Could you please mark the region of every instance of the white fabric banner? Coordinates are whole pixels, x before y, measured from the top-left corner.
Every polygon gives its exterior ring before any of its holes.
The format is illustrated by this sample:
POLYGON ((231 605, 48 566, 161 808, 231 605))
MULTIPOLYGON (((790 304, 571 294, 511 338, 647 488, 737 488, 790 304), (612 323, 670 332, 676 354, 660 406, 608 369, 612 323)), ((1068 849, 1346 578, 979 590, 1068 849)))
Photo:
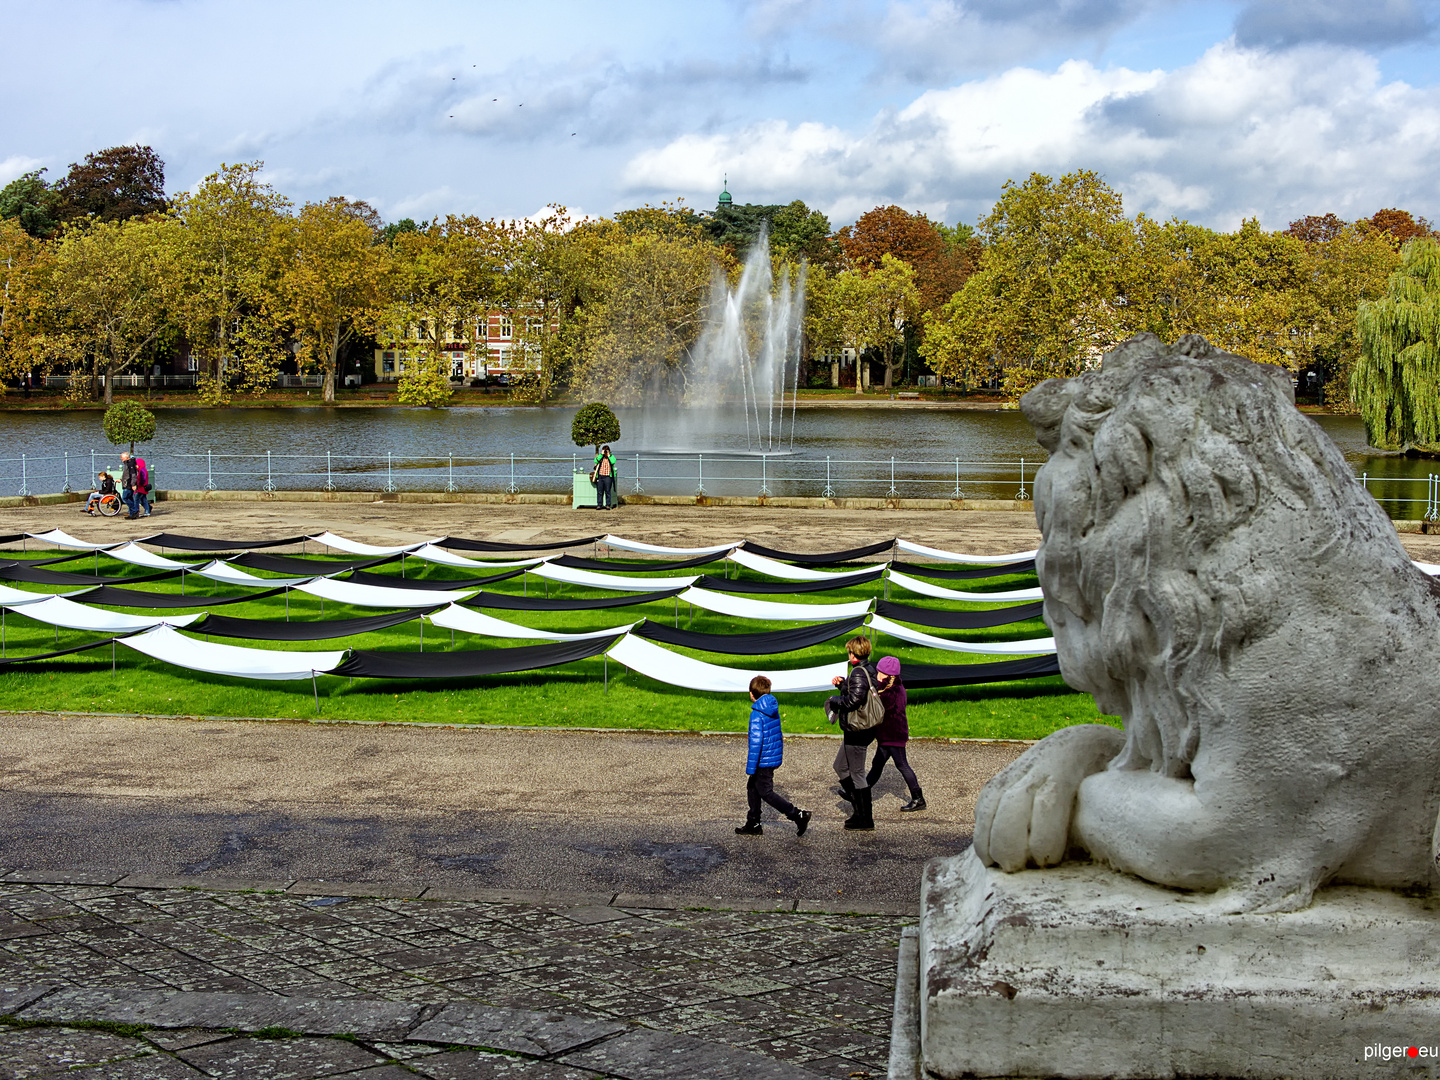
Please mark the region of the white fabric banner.
POLYGON ((219 560, 215 560, 205 565, 192 570, 193 574, 221 583, 240 587, 265 589, 285 586, 290 587, 316 579, 308 577, 282 577, 266 578, 251 574, 244 570, 219 560))
POLYGON ((747 596, 734 595, 691 587, 679 596, 679 600, 710 611, 735 617, 765 621, 823 622, 862 615, 870 610, 872 599, 838 604, 808 604, 786 603, 751 599, 747 596))
POLYGON ((165 625, 144 633, 119 639, 119 644, 151 657, 177 666, 218 675, 267 680, 294 680, 310 678, 313 673, 322 673, 338 666, 347 650, 316 652, 268 650, 213 643, 190 638, 165 625))
POLYGON ((39 594, 17 589, 4 585, 0 585, 0 606, 11 608, 29 605, 41 602, 56 594, 43 593, 39 594))
POLYGON ((64 597, 53 595, 39 603, 23 605, 19 610, 24 616, 61 628, 107 633, 120 633, 150 629, 164 625, 185 626, 203 617, 204 612, 158 616, 141 616, 117 613, 74 602, 64 597))
POLYGON ((606 535, 601 542, 611 547, 634 552, 671 556, 691 557, 709 554, 721 554, 739 546, 742 541, 704 547, 684 548, 650 544, 629 540, 611 535, 606 535))
POLYGON ((317 578, 294 586, 295 591, 348 605, 378 608, 422 608, 469 599, 480 590, 414 590, 340 581, 329 578, 317 578))
POLYGON ((195 564, 179 562, 146 550, 134 542, 128 542, 106 551, 107 555, 128 563, 149 568, 162 570, 179 569, 190 570, 195 569, 195 564))
POLYGON ((1057 651, 1054 637, 1049 637, 1003 642, 967 642, 933 636, 877 615, 872 617, 870 624, 873 633, 884 633, 901 640, 911 643, 949 651, 985 655, 998 655, 1013 656, 1051 654, 1057 651))
POLYGON ((1044 598, 1040 587, 996 592, 972 592, 949 589, 891 570, 887 574, 891 583, 904 590, 931 597, 976 602, 1002 602, 1031 601, 1044 598))
POLYGON ((545 561, 545 557, 506 561, 489 561, 473 559, 461 556, 428 543, 408 553, 413 557, 439 565, 474 570, 500 569, 533 566, 545 561))
POLYGON ((981 565, 997 565, 1028 560, 1035 557, 1037 550, 994 556, 975 555, 952 552, 922 545, 900 539, 895 542, 899 550, 909 554, 923 556, 942 561, 981 565))
POLYGON ((673 577, 661 576, 646 578, 629 577, 607 572, 596 572, 554 565, 547 562, 536 566, 526 572, 548 580, 606 590, 645 592, 686 587, 698 580, 698 576, 673 577))
POLYGON ((832 690, 832 678, 847 674, 847 663, 844 658, 822 666, 790 670, 739 670, 694 659, 668 650, 647 640, 627 635, 607 652, 610 658, 657 681, 705 692, 748 693, 750 680, 757 675, 764 675, 772 681, 771 693, 800 693, 832 690))
POLYGON ((487 637, 525 639, 552 641, 573 641, 612 636, 626 632, 638 623, 582 633, 563 633, 532 628, 502 620, 472 609, 453 604, 426 617, 434 625, 463 632, 487 637))
POLYGON ((381 557, 406 553, 431 543, 439 537, 394 547, 379 547, 347 539, 327 531, 321 534, 307 537, 311 540, 333 549, 364 557, 381 557))
POLYGON ((87 551, 105 550, 126 542, 122 540, 114 540, 99 544, 95 544, 79 540, 58 528, 42 533, 25 533, 27 537, 58 547, 87 551))
POLYGON ((784 580, 797 581, 831 580, 840 583, 848 579, 874 573, 875 569, 885 564, 879 563, 861 570, 826 572, 790 565, 765 556, 753 554, 741 548, 732 552, 729 557, 734 562, 764 575, 784 580))

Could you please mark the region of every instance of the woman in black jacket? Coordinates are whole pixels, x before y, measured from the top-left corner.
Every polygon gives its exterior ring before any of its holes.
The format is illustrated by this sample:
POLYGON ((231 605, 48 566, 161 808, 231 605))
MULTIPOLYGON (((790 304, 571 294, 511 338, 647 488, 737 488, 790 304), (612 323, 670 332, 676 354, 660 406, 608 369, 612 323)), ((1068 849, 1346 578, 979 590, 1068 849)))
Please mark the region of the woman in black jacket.
MULTIPOLYGON (((835 759, 833 767, 839 779, 842 797, 853 804, 854 812, 843 824, 846 830, 868 830, 874 828, 871 794, 866 777, 866 747, 876 739, 876 730, 872 728, 860 731, 845 730, 843 743, 835 759)), ((842 691, 828 698, 825 707, 828 719, 845 729, 845 717, 862 706, 871 692, 877 692, 875 665, 869 662, 871 643, 866 637, 856 636, 847 641, 846 648, 851 669, 847 678, 835 677, 831 683, 842 691)))

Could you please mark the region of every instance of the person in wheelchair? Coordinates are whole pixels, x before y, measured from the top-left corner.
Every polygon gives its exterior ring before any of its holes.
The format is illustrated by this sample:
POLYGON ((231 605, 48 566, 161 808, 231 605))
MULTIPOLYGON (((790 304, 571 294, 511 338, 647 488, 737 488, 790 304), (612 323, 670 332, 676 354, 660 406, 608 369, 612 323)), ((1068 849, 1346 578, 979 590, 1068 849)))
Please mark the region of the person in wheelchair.
POLYGON ((85 510, 87 514, 94 516, 97 510, 106 516, 115 516, 119 510, 119 498, 114 480, 108 472, 102 470, 98 475, 99 486, 88 495, 85 510))

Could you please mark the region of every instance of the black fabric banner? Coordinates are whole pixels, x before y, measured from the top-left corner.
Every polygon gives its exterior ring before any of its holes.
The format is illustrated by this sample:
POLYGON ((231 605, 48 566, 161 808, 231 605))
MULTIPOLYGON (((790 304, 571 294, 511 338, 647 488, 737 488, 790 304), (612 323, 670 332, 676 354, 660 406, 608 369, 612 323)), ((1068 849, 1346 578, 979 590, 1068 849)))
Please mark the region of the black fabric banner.
POLYGON ((323 576, 385 564, 400 559, 399 555, 376 558, 341 560, 315 559, 293 556, 281 556, 247 552, 225 561, 231 564, 243 567, 294 576, 323 576))
POLYGON ((23 541, 27 538, 25 534, 9 534, 0 536, 0 544, 18 543, 23 541))
POLYGON ((970 685, 1047 677, 1060 675, 1057 657, 1053 654, 998 662, 964 665, 931 665, 902 662, 901 680, 908 689, 970 685))
POLYGON ((856 575, 841 581, 779 582, 756 581, 745 579, 730 579, 706 574, 695 582, 695 587, 713 591, 738 593, 773 594, 824 592, 873 582, 883 574, 885 567, 879 564, 873 571, 863 575, 856 575))
POLYGON ((253 591, 247 594, 214 596, 193 594, 153 593, 105 585, 84 592, 76 598, 88 604, 106 606, 148 609, 183 608, 204 608, 260 600, 286 593, 285 587, 266 590, 253 591))
POLYGON ((882 552, 892 548, 894 544, 894 538, 843 551, 824 553, 800 553, 783 551, 771 548, 746 540, 743 545, 744 550, 770 558, 803 565, 829 565, 846 562, 882 552))
POLYGON ((271 641, 308 641, 332 639, 379 630, 413 620, 437 610, 446 604, 424 609, 413 609, 373 616, 330 620, 286 621, 230 617, 212 614, 185 628, 190 631, 223 637, 271 641))
POLYGON ((591 544, 604 538, 601 536, 593 536, 579 539, 548 543, 510 543, 474 540, 455 537, 447 537, 433 542, 433 546, 460 551, 509 553, 554 550, 591 544))
POLYGON ((39 584, 66 585, 115 585, 122 586, 177 577, 186 572, 181 570, 168 570, 140 576, 128 577, 111 577, 52 570, 18 563, 0 566, 0 579, 39 584))
POLYGON ((144 543, 180 551, 207 552, 205 553, 238 551, 283 546, 298 545, 305 541, 308 537, 299 536, 268 540, 220 540, 185 536, 179 534, 161 533, 144 539, 144 543))
POLYGON ((593 571, 626 573, 645 572, 660 572, 693 568, 721 561, 724 555, 707 555, 681 561, 646 561, 632 563, 609 560, 586 559, 567 554, 549 561, 556 565, 593 571))
POLYGON ((590 610, 637 605, 671 599, 685 590, 677 588, 669 590, 646 593, 630 593, 620 596, 600 598, 554 598, 519 596, 508 594, 482 592, 475 597, 461 602, 461 606, 498 609, 546 611, 590 610))
POLYGON ((979 629, 1016 623, 1041 616, 1043 609, 1043 600, 1013 606, 980 610, 937 610, 877 599, 875 609, 876 614, 894 621, 941 629, 979 629))
POLYGON ((1033 574, 1036 568, 1034 558, 1013 563, 963 569, 951 569, 938 567, 933 564, 916 564, 894 560, 889 566, 900 572, 920 577, 939 579, 981 579, 1013 574, 1033 574))
POLYGON ((0 658, 0 666, 10 666, 56 658, 101 647, 129 635, 120 635, 116 637, 107 638, 42 654, 0 658))
POLYGON ((623 634, 610 637, 571 642, 486 650, 462 650, 443 652, 354 651, 342 664, 327 673, 332 675, 371 678, 450 679, 503 674, 547 668, 596 656, 608 650, 623 634))
POLYGON ((359 570, 354 571, 345 579, 353 583, 413 590, 439 591, 472 589, 482 585, 512 578, 524 572, 522 568, 483 577, 466 579, 446 579, 404 578, 391 575, 372 574, 359 570))
POLYGON ((760 655, 795 651, 823 643, 860 627, 865 619, 864 615, 795 629, 743 634, 723 634, 695 632, 648 620, 630 631, 636 636, 683 647, 730 655, 760 655))

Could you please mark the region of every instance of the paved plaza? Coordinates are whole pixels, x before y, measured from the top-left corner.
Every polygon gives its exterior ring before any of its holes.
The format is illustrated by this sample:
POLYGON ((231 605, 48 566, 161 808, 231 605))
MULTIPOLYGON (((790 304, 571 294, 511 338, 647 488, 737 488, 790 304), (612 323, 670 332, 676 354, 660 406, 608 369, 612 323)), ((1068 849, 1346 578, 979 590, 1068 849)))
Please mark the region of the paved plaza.
POLYGON ((33 879, 103 877, 19 872, 0 882, 0 1077, 45 1077, 85 1064, 82 1076, 98 1078, 263 1077, 471 1078, 696 1077, 880 1077, 885 1070, 901 917, 787 911, 687 910, 606 904, 600 896, 547 904, 406 899, 280 892, 88 884, 47 884, 33 879))

